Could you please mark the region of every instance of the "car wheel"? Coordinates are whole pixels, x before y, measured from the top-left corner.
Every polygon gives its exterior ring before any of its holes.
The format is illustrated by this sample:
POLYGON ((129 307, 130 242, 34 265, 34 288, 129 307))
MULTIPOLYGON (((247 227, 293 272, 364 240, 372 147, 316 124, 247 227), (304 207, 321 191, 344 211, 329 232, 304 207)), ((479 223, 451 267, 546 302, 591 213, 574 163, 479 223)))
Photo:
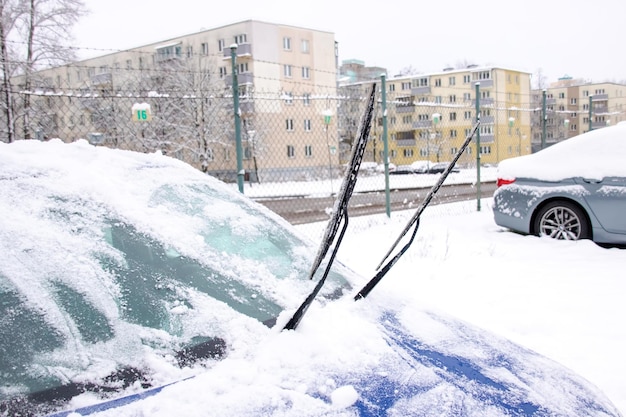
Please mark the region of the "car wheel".
POLYGON ((547 236, 561 240, 572 240, 587 239, 591 237, 589 224, 586 216, 582 209, 572 203, 565 201, 555 201, 547 204, 540 209, 535 219, 534 226, 534 232, 540 236, 547 236))

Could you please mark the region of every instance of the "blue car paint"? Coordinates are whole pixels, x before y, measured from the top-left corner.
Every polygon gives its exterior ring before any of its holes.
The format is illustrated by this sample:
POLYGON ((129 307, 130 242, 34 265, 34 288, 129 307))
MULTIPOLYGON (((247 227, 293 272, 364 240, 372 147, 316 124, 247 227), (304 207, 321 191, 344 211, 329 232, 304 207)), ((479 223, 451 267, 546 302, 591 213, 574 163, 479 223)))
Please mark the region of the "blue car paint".
MULTIPOLYGON (((515 352, 520 354, 515 357, 509 356, 479 341, 477 345, 487 349, 492 357, 481 365, 461 356, 442 352, 420 341, 403 326, 394 312, 386 310, 379 318, 379 327, 396 356, 395 361, 401 363, 403 373, 409 376, 427 368, 437 376, 427 383, 419 379, 399 378, 379 372, 366 372, 356 369, 352 375, 333 375, 340 385, 352 385, 359 394, 359 399, 349 408, 357 415, 363 417, 373 417, 406 411, 401 402, 417 398, 440 386, 451 387, 461 393, 463 397, 446 408, 444 415, 461 415, 475 414, 476 410, 465 404, 474 401, 488 406, 490 411, 509 416, 530 417, 567 416, 574 406, 576 416, 620 416, 619 412, 584 380, 565 370, 559 376, 563 391, 574 397, 565 399, 562 409, 559 400, 550 405, 538 404, 532 400, 533 394, 525 367, 527 359, 530 363, 541 356, 518 346, 515 352), (488 375, 488 369, 484 367, 506 368, 516 379, 500 380, 488 375)), ((174 383, 93 405, 52 414, 46 417, 66 417, 75 412, 84 416, 121 407, 157 394, 174 383)), ((327 394, 314 393, 311 395, 331 405, 331 399, 327 394)), ((463 332, 467 330, 466 325, 455 322, 456 330, 463 332)), ((265 409, 257 411, 262 415, 269 415, 278 410, 265 409)), ((411 415, 422 415, 419 410, 411 415)))

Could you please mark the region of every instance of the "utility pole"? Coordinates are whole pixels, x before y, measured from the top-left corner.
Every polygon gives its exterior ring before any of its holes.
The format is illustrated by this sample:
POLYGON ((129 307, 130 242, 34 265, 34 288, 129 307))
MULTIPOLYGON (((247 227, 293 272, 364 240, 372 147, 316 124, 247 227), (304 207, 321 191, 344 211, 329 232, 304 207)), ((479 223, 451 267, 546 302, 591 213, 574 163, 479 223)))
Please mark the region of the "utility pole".
POLYGON ((236 146, 237 180, 238 188, 240 193, 244 194, 244 180, 243 157, 243 153, 241 133, 241 114, 239 106, 239 91, 236 58, 236 52, 238 45, 233 43, 230 47, 231 51, 232 77, 232 86, 234 109, 235 137, 236 146))

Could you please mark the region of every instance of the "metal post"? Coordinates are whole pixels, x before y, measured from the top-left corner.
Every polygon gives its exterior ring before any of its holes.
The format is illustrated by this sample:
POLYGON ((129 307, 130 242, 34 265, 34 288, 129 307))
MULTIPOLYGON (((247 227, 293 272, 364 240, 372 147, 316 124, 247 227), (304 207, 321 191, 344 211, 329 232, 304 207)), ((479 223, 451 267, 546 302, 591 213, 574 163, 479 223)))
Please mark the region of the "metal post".
MULTIPOLYGON (((480 147, 480 127, 476 132, 476 153, 477 175, 477 211, 481 211, 481 181, 480 170, 481 166, 480 147)), ((480 84, 478 81, 475 85, 475 94, 476 98, 475 100, 476 122, 480 121, 480 84)))
POLYGON ((547 91, 544 89, 542 93, 542 107, 541 124, 542 128, 541 145, 541 149, 544 149, 546 146, 546 141, 547 131, 546 133, 547 125, 547 108, 546 104, 547 100, 546 94, 547 96, 547 91))
POLYGON ((390 205, 390 194, 389 175, 388 140, 387 119, 386 96, 386 75, 382 73, 381 78, 382 107, 383 123, 383 131, 382 138, 384 146, 383 155, 384 162, 385 184, 385 191, 386 213, 389 218, 391 212, 390 205))
POLYGON ((232 75, 232 86, 234 109, 235 137, 237 166, 237 181, 239 192, 244 194, 244 180, 243 157, 243 153, 241 133, 241 114, 239 106, 239 98, 238 75, 236 60, 236 52, 238 45, 233 43, 230 47, 231 51, 232 75))
POLYGON ((591 132, 593 129, 593 124, 591 122, 591 107, 593 104, 591 98, 594 96, 589 96, 589 131, 591 132))

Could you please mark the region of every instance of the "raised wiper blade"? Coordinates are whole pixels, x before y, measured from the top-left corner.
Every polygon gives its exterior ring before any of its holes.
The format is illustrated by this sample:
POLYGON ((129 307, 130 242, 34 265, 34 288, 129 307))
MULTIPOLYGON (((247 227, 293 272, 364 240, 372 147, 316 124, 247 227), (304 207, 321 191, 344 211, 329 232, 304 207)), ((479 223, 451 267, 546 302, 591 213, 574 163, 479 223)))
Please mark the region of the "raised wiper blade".
POLYGON ((334 248, 331 254, 323 275, 316 285, 313 290, 296 311, 284 328, 290 330, 296 328, 308 308, 321 289, 324 284, 348 225, 348 204, 355 186, 358 174, 369 136, 375 101, 376 84, 373 84, 366 109, 362 119, 357 137, 353 145, 351 159, 339 192, 335 201, 333 212, 328 223, 321 243, 309 274, 309 280, 313 278, 335 239, 340 226, 342 228, 334 248))
POLYGON ((416 235, 419 225, 420 216, 436 194, 447 177, 473 138, 480 125, 480 121, 478 121, 457 152, 451 162, 440 176, 437 182, 431 189, 425 198, 398 237, 392 245, 376 268, 377 272, 375 276, 355 295, 354 300, 365 298, 387 273, 406 251, 411 245, 416 235), (385 264, 402 239, 403 239, 412 227, 415 227, 408 242, 401 248, 399 252, 395 255, 385 264))

